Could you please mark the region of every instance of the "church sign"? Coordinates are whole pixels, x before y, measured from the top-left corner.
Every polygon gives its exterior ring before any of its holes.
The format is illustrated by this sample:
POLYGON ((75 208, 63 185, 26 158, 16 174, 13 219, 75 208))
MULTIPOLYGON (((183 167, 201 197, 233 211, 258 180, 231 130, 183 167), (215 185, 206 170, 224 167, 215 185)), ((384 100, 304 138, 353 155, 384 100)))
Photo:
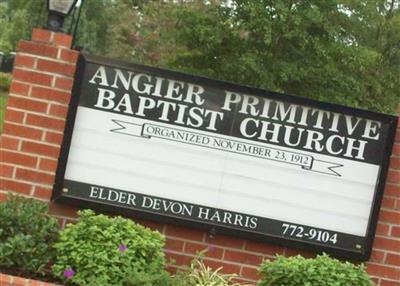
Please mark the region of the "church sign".
POLYGON ((114 61, 86 55, 80 55, 53 195, 53 200, 71 204, 201 228, 217 234, 224 233, 283 245, 328 252, 339 256, 361 260, 369 259, 396 126, 396 117, 316 101, 150 67, 114 61))

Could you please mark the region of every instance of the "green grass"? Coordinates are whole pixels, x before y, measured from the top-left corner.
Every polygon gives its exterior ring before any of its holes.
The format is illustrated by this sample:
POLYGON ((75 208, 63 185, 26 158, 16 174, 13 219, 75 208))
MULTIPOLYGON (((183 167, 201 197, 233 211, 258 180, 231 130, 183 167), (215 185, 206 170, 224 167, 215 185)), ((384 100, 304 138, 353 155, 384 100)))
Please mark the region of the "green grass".
POLYGON ((2 133, 3 123, 6 108, 7 100, 7 92, 1 91, 0 92, 0 134, 2 133))
POLYGON ((7 101, 8 95, 8 89, 10 88, 11 80, 11 74, 7 73, 4 73, 0 72, 0 135, 3 131, 3 126, 4 116, 6 112, 7 101))
POLYGON ((5 73, 1 73, 0 71, 0 134, 2 133, 4 117, 5 113, 8 95, 8 89, 9 89, 12 77, 11 74, 5 73))

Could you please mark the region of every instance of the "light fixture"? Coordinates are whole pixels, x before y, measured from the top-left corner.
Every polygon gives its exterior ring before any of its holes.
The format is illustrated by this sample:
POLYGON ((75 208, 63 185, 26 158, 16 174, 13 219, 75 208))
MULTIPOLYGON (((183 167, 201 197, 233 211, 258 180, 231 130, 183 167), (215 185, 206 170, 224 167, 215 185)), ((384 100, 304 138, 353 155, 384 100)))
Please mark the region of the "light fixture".
POLYGON ((63 25, 65 17, 67 17, 71 12, 74 7, 75 7, 78 0, 47 0, 48 15, 47 28, 47 29, 59 32, 63 32, 63 25))

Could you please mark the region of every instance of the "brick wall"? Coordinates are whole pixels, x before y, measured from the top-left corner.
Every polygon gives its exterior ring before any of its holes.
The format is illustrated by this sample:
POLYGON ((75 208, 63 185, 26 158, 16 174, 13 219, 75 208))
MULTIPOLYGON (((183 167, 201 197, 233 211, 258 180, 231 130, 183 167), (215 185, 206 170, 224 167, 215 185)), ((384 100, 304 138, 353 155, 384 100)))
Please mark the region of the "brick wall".
POLYGON ((0 285, 3 286, 57 286, 56 284, 39 281, 30 279, 26 279, 9 275, 1 274, 0 272, 0 285))
MULTIPOLYGON (((368 272, 378 280, 381 286, 400 286, 400 122, 399 120, 392 156, 390 162, 388 177, 386 182, 386 186, 379 217, 378 225, 371 258, 367 265, 368 272)), ((400 105, 398 109, 398 114, 400 114, 400 105)))
POLYGON ((13 78, 10 89, 1 143, 0 155, 1 159, 1 189, 16 192, 46 200, 49 200, 59 153, 68 103, 69 103, 75 65, 78 53, 69 49, 72 38, 66 35, 35 29, 32 34, 32 41, 20 41, 13 71, 13 78))
MULTIPOLYGON (((0 200, 4 200, 7 190, 16 193, 46 201, 50 198, 65 120, 78 53, 69 49, 71 42, 71 36, 38 29, 34 29, 31 41, 21 41, 18 48, 8 104, 5 116, 4 131, 0 138, 0 200)), ((187 264, 198 250, 208 249, 206 261, 210 266, 217 267, 223 266, 225 272, 239 274, 243 282, 254 282, 257 278, 257 268, 263 259, 273 257, 276 253, 290 256, 300 253, 306 256, 313 256, 313 254, 289 248, 282 247, 221 235, 210 237, 207 233, 197 230, 147 221, 136 220, 141 223, 165 234, 167 238, 165 251, 168 257, 173 258, 178 265, 187 264)), ((381 286, 400 286, 400 129, 398 129, 384 198, 371 260, 367 263, 368 271, 381 286)), ((76 209, 49 202, 51 214, 58 217, 62 226, 76 219, 76 209)))

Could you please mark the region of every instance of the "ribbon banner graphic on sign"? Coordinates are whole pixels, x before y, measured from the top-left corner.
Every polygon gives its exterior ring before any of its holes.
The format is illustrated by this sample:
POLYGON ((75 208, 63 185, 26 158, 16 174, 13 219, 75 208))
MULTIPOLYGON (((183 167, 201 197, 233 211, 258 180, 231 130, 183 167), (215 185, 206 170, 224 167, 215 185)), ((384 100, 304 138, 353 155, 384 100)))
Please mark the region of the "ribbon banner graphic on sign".
POLYGON ((311 156, 266 146, 258 145, 248 142, 243 142, 211 135, 204 135, 191 131, 186 131, 182 129, 161 126, 153 124, 145 124, 141 125, 115 120, 112 121, 120 127, 110 130, 111 132, 140 137, 149 138, 156 138, 174 141, 209 148, 251 156, 276 161, 283 163, 298 165, 305 170, 337 176, 341 174, 335 169, 344 165, 340 164, 316 160, 311 156))

